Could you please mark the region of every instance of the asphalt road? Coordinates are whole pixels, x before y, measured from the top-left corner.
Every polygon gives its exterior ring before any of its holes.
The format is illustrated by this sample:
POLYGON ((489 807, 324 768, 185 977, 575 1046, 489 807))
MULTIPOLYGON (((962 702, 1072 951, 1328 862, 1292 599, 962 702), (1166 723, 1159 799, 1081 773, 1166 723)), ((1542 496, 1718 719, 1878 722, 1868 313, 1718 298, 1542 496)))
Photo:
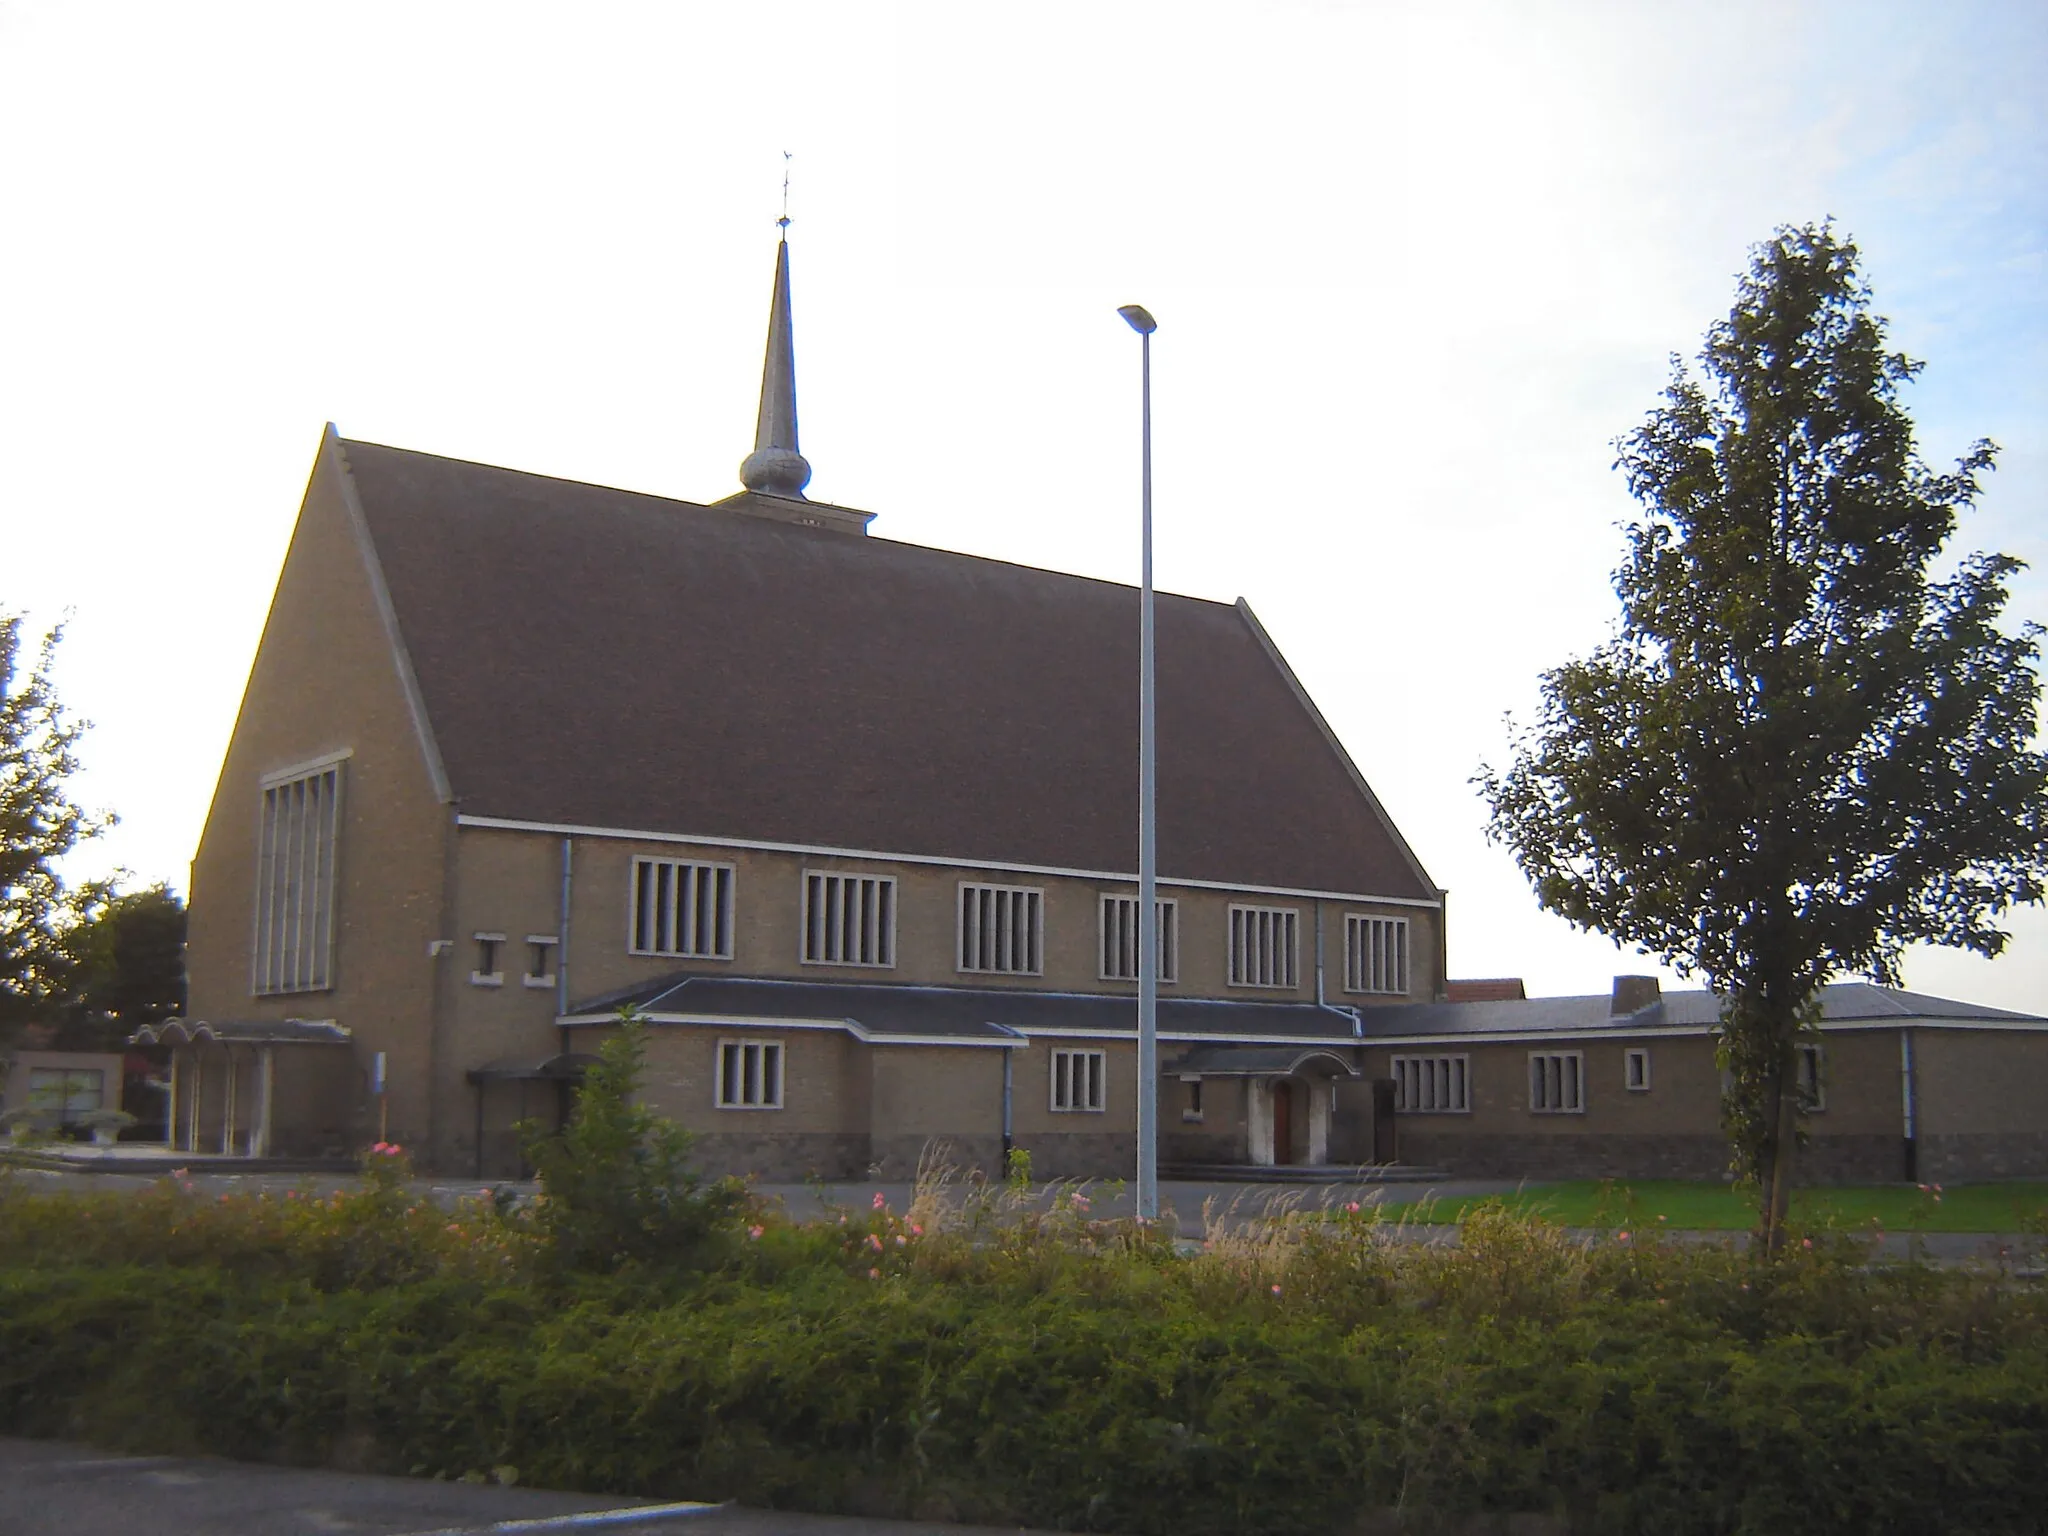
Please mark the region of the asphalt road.
POLYGON ((685 1506, 603 1496, 246 1464, 219 1459, 119 1456, 75 1443, 0 1439, 0 1536, 430 1536, 547 1536, 551 1533, 614 1532, 677 1536, 1019 1536, 1019 1529, 802 1515, 707 1504, 685 1506))

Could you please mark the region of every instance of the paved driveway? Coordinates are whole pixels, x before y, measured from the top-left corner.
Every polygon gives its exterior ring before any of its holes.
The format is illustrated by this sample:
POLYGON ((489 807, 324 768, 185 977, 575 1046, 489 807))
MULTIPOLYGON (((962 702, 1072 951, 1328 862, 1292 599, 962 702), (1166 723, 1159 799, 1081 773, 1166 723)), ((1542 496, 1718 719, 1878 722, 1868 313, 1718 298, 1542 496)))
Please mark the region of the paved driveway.
POLYGON ((644 1500, 245 1464, 218 1459, 118 1456, 74 1443, 0 1439, 0 1536, 380 1536, 466 1536, 595 1532, 649 1533, 656 1536, 962 1536, 1013 1536, 1016 1530, 790 1514, 712 1505, 657 1505, 644 1500))

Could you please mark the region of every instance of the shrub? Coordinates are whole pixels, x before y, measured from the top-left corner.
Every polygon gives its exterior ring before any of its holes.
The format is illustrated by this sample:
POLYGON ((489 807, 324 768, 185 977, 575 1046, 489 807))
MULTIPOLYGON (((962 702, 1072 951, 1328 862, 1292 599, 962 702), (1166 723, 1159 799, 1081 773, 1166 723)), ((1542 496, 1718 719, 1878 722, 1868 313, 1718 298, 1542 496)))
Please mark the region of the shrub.
POLYGON ((554 1263, 564 1271, 607 1272, 625 1265, 698 1266, 726 1246, 751 1204, 744 1185, 730 1178, 707 1182, 689 1165, 690 1135, 685 1129, 633 1101, 644 1074, 644 1027, 629 1008, 619 1015, 620 1026, 586 1074, 567 1124, 559 1132, 547 1132, 531 1121, 522 1127, 525 1152, 542 1186, 535 1216, 554 1263))

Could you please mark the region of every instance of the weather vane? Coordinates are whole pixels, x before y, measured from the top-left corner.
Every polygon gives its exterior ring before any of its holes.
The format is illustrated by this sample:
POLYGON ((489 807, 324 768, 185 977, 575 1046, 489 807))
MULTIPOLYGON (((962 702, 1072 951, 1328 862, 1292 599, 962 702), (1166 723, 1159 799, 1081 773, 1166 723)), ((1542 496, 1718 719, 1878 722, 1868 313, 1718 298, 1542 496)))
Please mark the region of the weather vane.
POLYGON ((788 211, 790 171, 793 154, 784 150, 785 170, 782 187, 782 214, 778 221, 778 227, 786 230, 791 222, 788 211))

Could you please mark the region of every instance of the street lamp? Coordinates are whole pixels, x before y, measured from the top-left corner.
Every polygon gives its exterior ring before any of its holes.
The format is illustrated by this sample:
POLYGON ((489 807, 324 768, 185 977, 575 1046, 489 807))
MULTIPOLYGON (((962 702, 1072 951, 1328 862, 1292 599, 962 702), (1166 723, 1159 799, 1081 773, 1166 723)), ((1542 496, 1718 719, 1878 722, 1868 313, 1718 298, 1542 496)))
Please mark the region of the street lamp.
POLYGON ((1150 340, 1158 324, 1145 308, 1136 304, 1119 307, 1118 312, 1141 337, 1142 374, 1141 657, 1139 741, 1138 1052, 1137 1177, 1136 1214, 1143 1221, 1156 1220, 1158 1213, 1157 1168, 1157 1023, 1158 920, 1156 889, 1156 784, 1150 364, 1150 340))

